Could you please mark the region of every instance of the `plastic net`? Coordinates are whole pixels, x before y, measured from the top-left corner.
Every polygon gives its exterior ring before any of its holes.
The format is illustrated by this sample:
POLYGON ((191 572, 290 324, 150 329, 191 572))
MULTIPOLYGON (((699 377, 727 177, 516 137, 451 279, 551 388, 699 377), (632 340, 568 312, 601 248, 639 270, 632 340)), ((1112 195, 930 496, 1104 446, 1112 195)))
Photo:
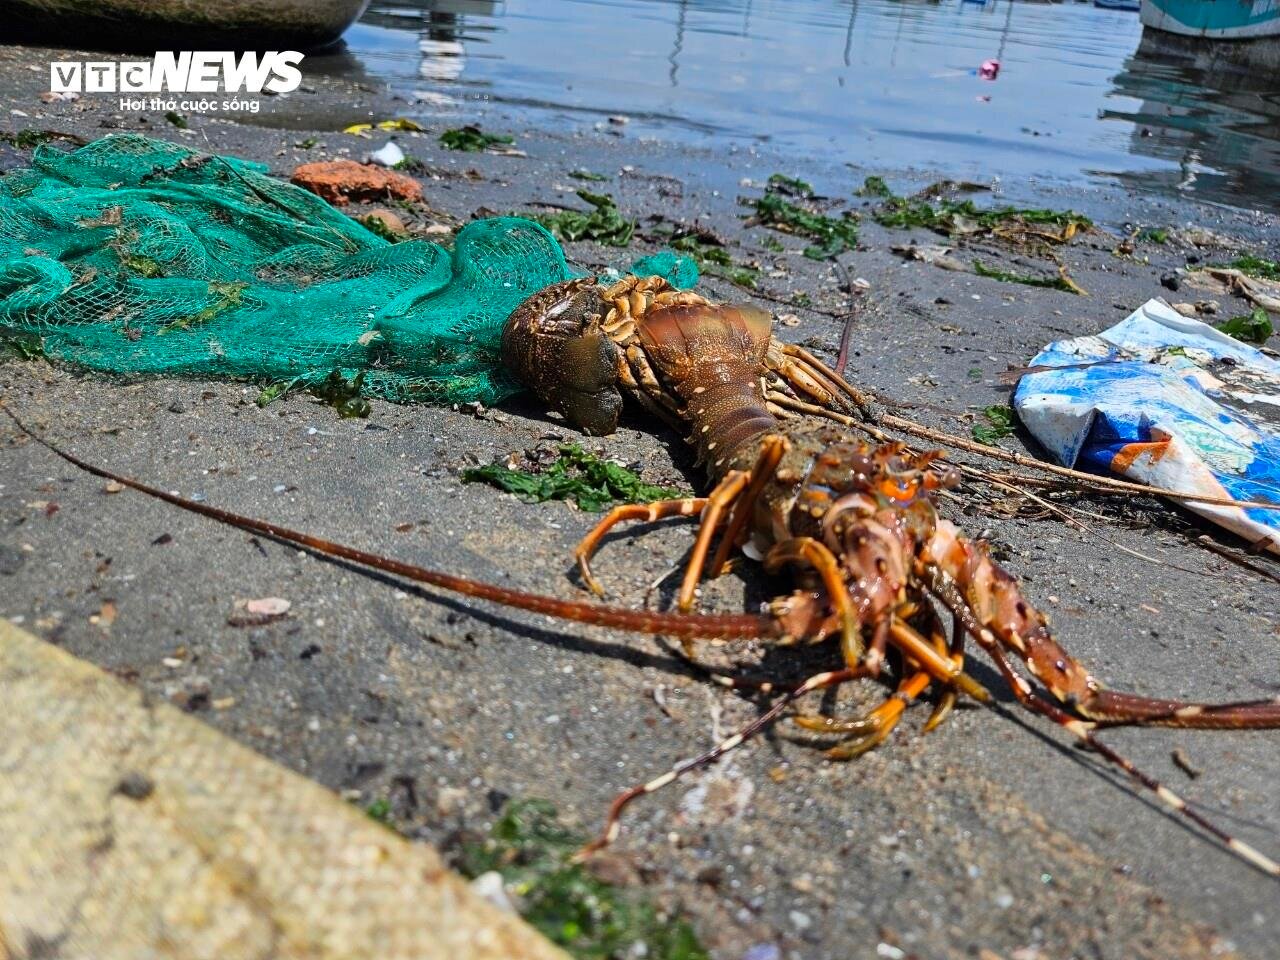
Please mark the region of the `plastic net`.
MULTIPOLYGON (((319 382, 336 372, 360 382, 363 393, 399 402, 494 402, 520 389, 500 368, 499 343, 503 322, 521 301, 543 287, 575 276, 556 240, 537 223, 514 217, 474 221, 459 231, 452 250, 425 241, 388 242, 305 190, 266 176, 266 166, 133 135, 101 138, 69 154, 47 146, 37 147, 31 167, 0 177, 0 328, 41 335, 46 356, 110 374, 227 377, 266 383, 319 382)), ((697 281, 688 259, 660 254, 641 263, 682 287, 697 281)))

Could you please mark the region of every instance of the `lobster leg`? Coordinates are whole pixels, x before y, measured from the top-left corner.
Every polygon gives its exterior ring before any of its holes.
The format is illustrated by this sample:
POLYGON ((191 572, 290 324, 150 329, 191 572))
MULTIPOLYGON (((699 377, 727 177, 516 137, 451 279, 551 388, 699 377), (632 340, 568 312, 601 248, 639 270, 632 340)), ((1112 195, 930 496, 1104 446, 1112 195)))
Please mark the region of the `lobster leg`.
POLYGON ((864 417, 870 420, 870 405, 867 397, 847 382, 836 372, 803 348, 790 344, 781 344, 782 361, 775 361, 775 371, 791 386, 818 401, 824 408, 837 398, 852 402, 864 417))
POLYGON ((850 760, 868 752, 883 743, 898 724, 906 707, 926 690, 932 679, 926 671, 918 670, 903 677, 894 693, 868 715, 866 719, 875 723, 876 729, 868 735, 845 744, 841 744, 826 751, 826 758, 833 760, 850 760))
POLYGON ((991 703, 991 696, 986 688, 963 672, 962 665, 953 658, 940 653, 912 628, 896 617, 891 624, 890 635, 895 646, 903 653, 914 660, 936 680, 943 684, 952 686, 981 703, 991 703))
MULTIPOLYGON (((829 759, 838 760, 851 759, 868 751, 883 742, 897 725, 906 707, 924 692, 933 679, 928 672, 912 665, 912 671, 904 673, 894 694, 864 716, 853 720, 839 720, 831 717, 815 715, 801 715, 793 719, 796 724, 806 729, 824 733, 849 735, 852 742, 839 745, 826 752, 829 759)), ((876 629, 887 637, 891 621, 886 618, 876 629)), ((945 649, 939 638, 934 637, 935 646, 945 649)), ((904 658, 904 667, 910 662, 904 658)))
POLYGON ((883 621, 883 629, 876 629, 872 636, 872 641, 866 653, 866 661, 871 677, 878 677, 884 663, 886 650, 889 637, 890 621, 883 621))
POLYGON ((730 471, 707 497, 701 523, 678 596, 678 609, 683 613, 688 613, 693 608, 695 591, 705 565, 712 537, 723 513, 748 483, 749 473, 742 471, 730 471))
POLYGON ((720 544, 711 563, 711 576, 718 576, 726 571, 729 551, 734 547, 751 517, 760 494, 766 485, 773 477, 779 463, 787 449, 787 441, 782 436, 772 435, 764 439, 758 459, 750 472, 751 478, 748 485, 736 502, 720 544))
MULTIPOLYGON (((945 687, 935 708, 923 727, 921 732, 928 733, 944 722, 953 709, 958 699, 958 693, 955 687, 945 687)), ((963 669, 964 661, 964 642, 965 632, 958 618, 953 618, 952 638, 949 650, 952 661, 958 668, 963 669)))
POLYGON ((707 503, 707 498, 685 498, 642 504, 626 504, 615 507, 584 537, 575 550, 575 556, 582 579, 592 592, 601 597, 605 597, 605 590, 590 570, 589 563, 603 539, 611 529, 619 523, 631 520, 642 520, 649 523, 675 516, 695 516, 701 514, 707 503))
POLYGON ((809 566, 817 572, 825 587, 830 601, 836 612, 841 626, 841 648, 847 667, 857 666, 862 662, 863 650, 859 618, 839 563, 828 547, 813 538, 800 537, 783 541, 772 547, 765 560, 766 570, 773 574, 787 562, 809 566))

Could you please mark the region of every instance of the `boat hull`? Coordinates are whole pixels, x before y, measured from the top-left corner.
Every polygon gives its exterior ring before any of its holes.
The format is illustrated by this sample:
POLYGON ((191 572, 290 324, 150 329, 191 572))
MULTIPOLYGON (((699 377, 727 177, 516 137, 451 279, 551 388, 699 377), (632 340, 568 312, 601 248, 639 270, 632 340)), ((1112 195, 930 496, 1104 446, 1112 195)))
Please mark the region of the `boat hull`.
POLYGON ((1141 21, 1147 27, 1178 35, 1223 40, 1241 40, 1280 37, 1280 0, 1142 0, 1141 21))
POLYGON ((1280 0, 1142 0, 1140 18, 1144 27, 1142 45, 1148 53, 1191 60, 1197 68, 1208 71, 1255 70, 1280 71, 1280 0))
POLYGON ((194 50, 241 49, 315 49, 334 44, 364 9, 370 0, 0 0, 0 22, 4 22, 5 32, 23 40, 127 50, 188 49, 194 50))

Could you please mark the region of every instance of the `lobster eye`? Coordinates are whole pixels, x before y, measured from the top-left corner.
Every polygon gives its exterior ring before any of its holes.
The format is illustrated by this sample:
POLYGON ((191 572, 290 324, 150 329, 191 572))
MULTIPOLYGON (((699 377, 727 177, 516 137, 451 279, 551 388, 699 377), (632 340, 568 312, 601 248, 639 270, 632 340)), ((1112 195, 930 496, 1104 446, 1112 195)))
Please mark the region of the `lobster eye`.
POLYGON ((582 281, 570 281, 537 294, 519 307, 509 318, 503 330, 501 348, 503 362, 509 371, 541 400, 565 416, 576 427, 589 435, 606 435, 615 431, 623 400, 618 388, 620 351, 599 326, 601 304, 597 288, 582 281))

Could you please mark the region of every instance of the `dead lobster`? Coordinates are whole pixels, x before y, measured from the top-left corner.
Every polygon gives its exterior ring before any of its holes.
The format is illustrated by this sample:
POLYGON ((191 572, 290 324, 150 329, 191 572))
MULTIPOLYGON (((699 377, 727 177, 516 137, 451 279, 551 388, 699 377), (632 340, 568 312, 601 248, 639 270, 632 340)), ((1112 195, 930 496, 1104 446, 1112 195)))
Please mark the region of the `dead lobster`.
MULTIPOLYGON (((1053 639, 1046 617, 1026 600, 1016 580, 991 558, 984 544, 970 540, 936 513, 930 492, 957 482, 953 471, 938 469, 939 453, 912 454, 900 443, 871 443, 846 427, 796 417, 797 411, 852 422, 839 408, 867 407, 862 396, 811 354, 773 339, 769 314, 746 307, 720 307, 695 295, 672 290, 659 279, 630 277, 608 287, 589 281, 571 281, 543 291, 511 315, 504 334, 504 362, 543 399, 588 431, 613 428, 622 392, 679 427, 695 448, 713 486, 708 496, 616 507, 583 540, 575 553, 584 582, 603 595, 589 561, 608 531, 625 520, 699 516, 701 522, 678 595, 679 609, 691 610, 700 578, 720 574, 735 547, 763 560, 767 570, 794 569, 801 589, 767 605, 779 643, 816 643, 838 635, 843 667, 807 680, 801 692, 879 673, 887 648, 896 650, 904 666, 895 694, 864 718, 798 717, 800 725, 848 738, 829 755, 850 758, 882 742, 910 702, 935 683, 944 689, 925 730, 943 721, 960 691, 985 700, 987 692, 963 673, 965 637, 972 637, 993 660, 1021 705, 1056 722, 1253 863, 1277 875, 1278 864, 1206 823, 1179 798, 1097 740, 1091 731, 1098 726, 1128 724, 1227 729, 1280 728, 1280 699, 1213 705, 1152 698, 1109 690, 1053 639), (1016 659, 1053 699, 1046 698, 1012 664, 1016 659), (938 607, 953 620, 949 641, 938 607)), ((615 837, 624 805, 743 741, 740 732, 713 751, 617 798, 599 845, 615 837)))

